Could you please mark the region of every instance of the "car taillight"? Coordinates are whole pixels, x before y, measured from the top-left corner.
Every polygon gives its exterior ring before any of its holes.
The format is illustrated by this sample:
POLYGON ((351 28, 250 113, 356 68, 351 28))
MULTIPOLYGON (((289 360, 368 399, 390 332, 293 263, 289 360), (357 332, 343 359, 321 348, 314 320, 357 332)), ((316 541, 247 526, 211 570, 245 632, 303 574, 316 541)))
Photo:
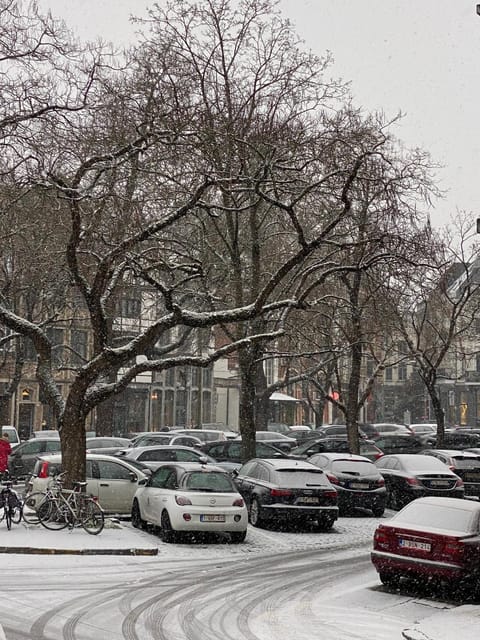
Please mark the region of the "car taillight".
POLYGON ((327 498, 336 498, 338 494, 336 490, 328 490, 323 492, 323 496, 327 498))
POLYGON ((374 548, 388 548, 390 541, 392 537, 391 533, 383 527, 376 528, 374 535, 374 548))
POLYGON ((420 484, 419 480, 415 477, 407 477, 406 480, 407 483, 412 486, 415 486, 420 484))
POLYGON ((382 452, 378 452, 374 454, 375 461, 376 460, 377 460, 384 456, 384 453, 382 452))
POLYGON ((37 473, 38 478, 48 478, 49 476, 48 472, 49 464, 48 462, 42 462, 40 469, 38 475, 37 473))
POLYGON ((462 542, 457 539, 453 538, 445 538, 443 549, 443 553, 447 556, 451 558, 457 558, 463 555, 465 548, 462 542))
POLYGON ((177 504, 181 506, 192 505, 192 503, 190 499, 184 496, 175 496, 175 500, 177 504))
POLYGON ((326 473, 328 479, 331 483, 336 485, 340 485, 340 481, 339 480, 335 475, 327 473, 327 475, 326 473))
POLYGON ((463 487, 464 485, 464 483, 462 479, 458 477, 457 476, 456 486, 459 487, 463 487))
POLYGON ((386 486, 385 485, 385 481, 382 477, 381 479, 377 480, 376 485, 380 487, 386 486))
POLYGON ((290 496, 292 495, 292 491, 288 489, 271 489, 269 494, 273 497, 281 497, 290 496))
POLYGON ((232 506, 241 507, 245 506, 244 505, 244 500, 241 498, 237 498, 239 499, 235 499, 232 506))

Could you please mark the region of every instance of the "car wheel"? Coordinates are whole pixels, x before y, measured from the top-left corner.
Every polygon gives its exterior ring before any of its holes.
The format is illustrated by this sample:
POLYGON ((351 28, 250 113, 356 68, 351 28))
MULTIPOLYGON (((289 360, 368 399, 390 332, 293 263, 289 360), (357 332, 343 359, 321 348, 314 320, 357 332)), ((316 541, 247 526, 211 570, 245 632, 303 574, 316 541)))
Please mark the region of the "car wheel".
POLYGON ((396 574, 381 571, 379 574, 379 578, 383 585, 395 588, 399 586, 400 580, 400 576, 396 574))
POLYGON ((250 504, 249 513, 249 519, 252 525, 256 527, 261 527, 264 523, 264 519, 261 514, 261 507, 259 502, 257 498, 254 498, 250 504))
POLYGON ((234 544, 238 544, 244 542, 247 533, 246 529, 245 531, 237 532, 231 532, 230 534, 231 542, 234 544))
POLYGON ((141 514, 139 504, 137 500, 133 501, 131 515, 131 520, 133 527, 137 528, 146 529, 148 524, 141 518, 141 514))
POLYGON ((171 543, 175 542, 177 538, 177 534, 171 525, 170 519, 167 511, 163 511, 161 518, 161 533, 163 541, 167 543, 171 543))
POLYGON ((379 517, 383 516, 385 509, 385 505, 383 504, 377 504, 379 505, 374 505, 372 508, 372 512, 374 517, 379 517))
POLYGON ((317 526, 318 530, 322 531, 326 531, 332 528, 334 524, 335 520, 336 519, 330 516, 324 516, 317 519, 317 526))

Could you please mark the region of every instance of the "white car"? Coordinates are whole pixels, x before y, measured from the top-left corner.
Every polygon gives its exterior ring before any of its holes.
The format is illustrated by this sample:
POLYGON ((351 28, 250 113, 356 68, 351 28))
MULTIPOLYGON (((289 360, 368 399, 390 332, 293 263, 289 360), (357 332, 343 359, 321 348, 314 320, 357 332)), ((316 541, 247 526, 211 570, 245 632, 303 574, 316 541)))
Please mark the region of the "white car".
MULTIPOLYGON (((133 498, 140 481, 145 480, 150 476, 152 470, 133 460, 129 461, 102 454, 93 454, 87 453, 86 462, 87 487, 86 491, 97 498, 100 505, 106 514, 130 515, 132 507, 133 498)), ((34 474, 26 485, 26 493, 31 493, 39 491, 44 491, 51 481, 52 477, 62 472, 62 461, 61 454, 51 454, 53 455, 40 456, 35 465, 34 474)))
POLYGON ((180 532, 228 532, 233 543, 243 542, 246 536, 248 517, 245 504, 229 474, 219 467, 212 465, 191 462, 164 464, 154 472, 149 479, 142 480, 135 494, 132 507, 132 526, 145 528, 149 523, 160 527, 164 542, 174 542, 180 532))

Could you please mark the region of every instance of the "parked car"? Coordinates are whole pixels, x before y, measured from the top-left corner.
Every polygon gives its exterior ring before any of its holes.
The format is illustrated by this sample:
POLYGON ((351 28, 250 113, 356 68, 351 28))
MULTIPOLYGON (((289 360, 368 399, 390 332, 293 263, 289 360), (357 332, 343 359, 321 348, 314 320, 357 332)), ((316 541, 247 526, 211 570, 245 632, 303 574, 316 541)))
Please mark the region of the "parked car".
MULTIPOLYGON (((297 447, 291 450, 290 455, 306 458, 316 453, 328 452, 349 453, 350 449, 346 436, 332 436, 319 438, 313 441, 307 441, 301 444, 297 447)), ((359 440, 360 454, 373 462, 384 454, 376 445, 373 441, 361 439, 359 440)))
POLYGON ((433 423, 415 423, 409 425, 410 428, 414 435, 422 437, 425 436, 435 436, 437 431, 437 425, 433 423))
POLYGON ((425 448, 426 444, 422 442, 419 438, 413 435, 389 434, 384 434, 374 440, 376 446, 382 450, 384 454, 400 454, 419 453, 425 448))
MULTIPOLYGON (((336 436, 347 436, 347 426, 342 424, 335 424, 331 425, 323 425, 316 428, 315 430, 319 436, 325 437, 336 436)), ((359 434, 362 438, 367 439, 367 435, 360 426, 358 429, 359 434)))
MULTIPOLYGON (((140 480, 148 478, 151 474, 151 470, 144 465, 133 460, 122 460, 106 454, 95 454, 87 453, 86 459, 87 493, 97 497, 100 505, 106 514, 130 515, 132 507, 133 497, 138 486, 140 480)), ((26 485, 26 492, 30 493, 38 491, 44 491, 51 481, 52 477, 62 472, 62 461, 61 454, 53 454, 39 457, 33 470, 33 475, 26 485)))
MULTIPOLYGON (((454 430, 449 430, 444 432, 444 435, 442 448, 460 450, 472 448, 476 447, 480 447, 480 436, 476 434, 454 430)), ((425 439, 425 444, 430 448, 436 448, 437 444, 437 438, 434 436, 427 436, 425 439)))
POLYGON ((157 469, 160 463, 169 462, 196 462, 207 461, 211 463, 216 463, 216 460, 198 449, 179 445, 153 445, 155 446, 137 447, 120 450, 116 453, 114 457, 120 457, 125 460, 135 460, 153 469, 157 469))
POLYGON ((385 480, 374 463, 362 456, 343 453, 317 453, 308 458, 309 462, 322 469, 338 493, 338 504, 340 516, 356 508, 370 509, 375 517, 382 516, 385 510, 386 498, 385 480))
POLYGON ((441 449, 443 450, 425 450, 421 453, 425 455, 430 455, 438 459, 445 464, 458 476, 462 479, 464 484, 465 496, 475 496, 480 498, 480 450, 477 454, 469 451, 441 449))
POLYGON ((1 435, 8 434, 9 442, 13 450, 20 442, 20 438, 16 428, 12 426, 8 425, 3 425, 1 428, 1 435))
POLYGON ((185 462, 181 463, 163 465, 152 474, 150 478, 141 482, 135 494, 132 507, 132 524, 136 527, 144 527, 149 523, 161 527, 162 536, 165 542, 174 542, 180 532, 226 532, 230 534, 232 542, 237 543, 243 542, 246 536, 248 519, 246 506, 231 478, 223 469, 212 465, 185 462))
POLYGON ((419 581, 447 581, 450 587, 456 584, 478 596, 480 581, 480 502, 450 498, 423 497, 409 504, 389 520, 380 524, 375 531, 371 558, 382 583, 389 586, 398 587, 402 578, 410 578, 419 581))
MULTIPOLYGON (((217 465, 229 471, 240 468, 244 461, 242 458, 242 442, 237 440, 221 441, 206 443, 201 446, 202 451, 211 456, 216 460, 217 465)), ((255 457, 260 458, 283 458, 287 453, 266 442, 256 442, 255 453, 255 457)))
POLYGON ((289 452, 293 447, 297 446, 297 441, 293 438, 280 433, 271 432, 269 431, 256 431, 255 434, 257 442, 264 442, 272 445, 281 450, 285 452, 289 452))
POLYGON ((56 437, 51 438, 35 438, 27 441, 16 446, 9 456, 8 463, 8 469, 10 474, 14 477, 18 479, 26 478, 33 470, 39 456, 46 453, 58 452, 61 448, 60 439, 56 437))
POLYGON ((225 432, 214 429, 187 429, 179 428, 174 430, 174 432, 185 436, 192 436, 197 438, 202 442, 206 442, 218 440, 226 440, 227 438, 225 432))
POLYGON ((454 473, 441 461, 431 456, 418 454, 383 455, 375 464, 384 478, 387 491, 387 505, 396 510, 400 509, 413 499, 430 495, 459 498, 464 498, 464 487, 462 479, 454 473))
POLYGON ((93 453, 99 453, 112 454, 131 445, 131 441, 126 438, 117 437, 99 436, 99 437, 86 438, 86 447, 88 452, 93 453))
POLYGON ((388 423, 373 423, 373 426, 379 435, 374 438, 375 440, 379 437, 392 434, 397 435, 414 435, 413 430, 408 426, 403 424, 395 423, 388 423))
POLYGON ((60 434, 58 430, 39 430, 37 431, 33 431, 32 434, 32 438, 38 439, 47 438, 55 438, 59 439, 60 438, 60 434))
POLYGON ((263 459, 255 458, 245 463, 234 475, 235 482, 248 507, 250 523, 255 526, 262 526, 267 522, 278 525, 287 520, 297 522, 315 520, 320 530, 330 529, 338 517, 338 494, 324 472, 314 465, 304 460, 278 459, 263 459))
POLYGON ((193 447, 201 445, 202 442, 199 438, 186 434, 174 432, 151 432, 151 433, 140 436, 131 441, 131 446, 134 447, 158 445, 179 445, 193 447))

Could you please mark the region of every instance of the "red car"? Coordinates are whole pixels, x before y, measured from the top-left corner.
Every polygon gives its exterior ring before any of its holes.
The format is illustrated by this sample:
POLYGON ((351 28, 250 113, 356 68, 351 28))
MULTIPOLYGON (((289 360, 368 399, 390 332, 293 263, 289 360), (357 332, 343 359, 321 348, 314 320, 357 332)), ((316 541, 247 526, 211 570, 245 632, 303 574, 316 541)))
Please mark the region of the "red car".
POLYGON ((480 593, 480 502, 454 498, 436 497, 425 497, 414 500, 406 506, 390 520, 379 525, 374 534, 374 544, 371 558, 383 584, 397 587, 402 577, 431 581, 447 582, 467 588, 473 593, 480 593))

